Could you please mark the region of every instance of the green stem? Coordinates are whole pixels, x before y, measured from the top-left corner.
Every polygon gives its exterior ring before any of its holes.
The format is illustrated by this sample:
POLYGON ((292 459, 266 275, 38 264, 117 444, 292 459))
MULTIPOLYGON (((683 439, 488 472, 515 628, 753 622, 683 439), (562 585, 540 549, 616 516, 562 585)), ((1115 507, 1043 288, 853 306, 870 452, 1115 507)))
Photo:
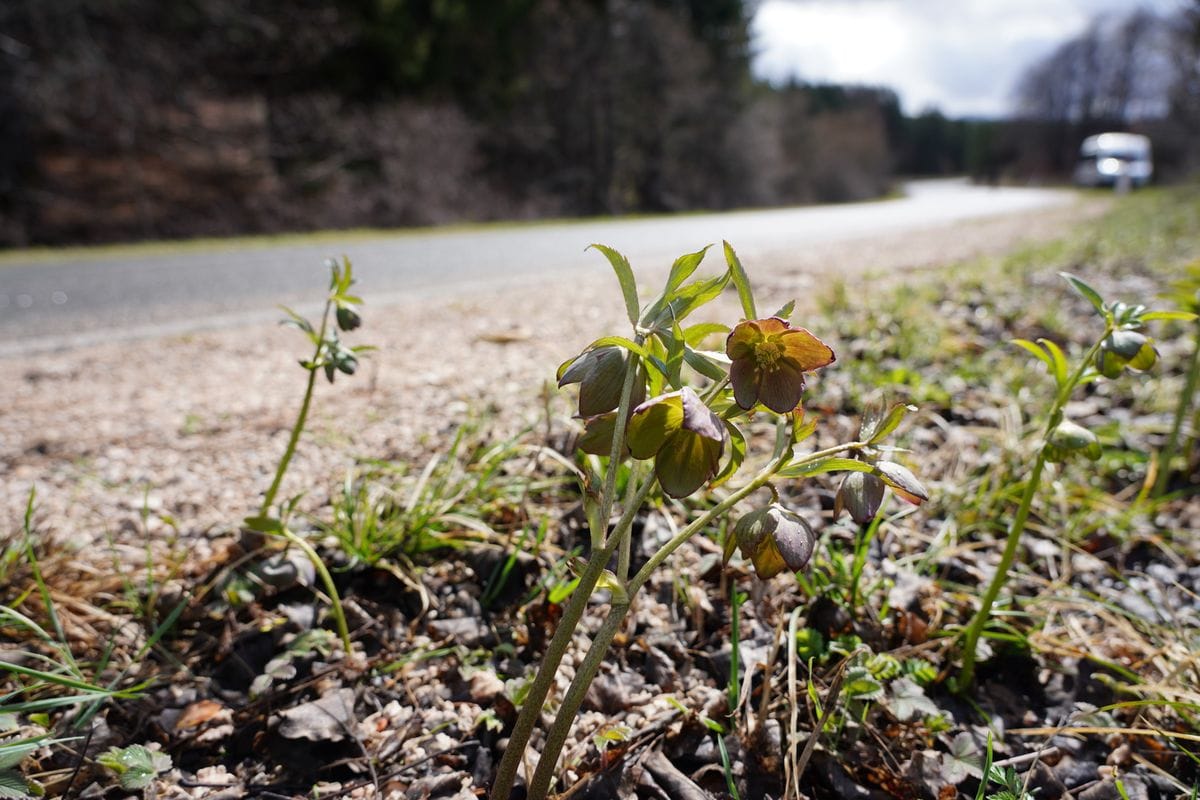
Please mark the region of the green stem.
POLYGON ((1037 492, 1045 462, 1044 454, 1040 451, 1026 484, 1017 513, 1010 528, 1006 545, 995 573, 981 601, 981 605, 967 631, 963 649, 963 665, 958 685, 963 689, 973 684, 977 644, 997 596, 1006 582, 1008 572, 1013 563, 1025 524, 1031 509, 1033 499, 1037 492))
POLYGON ((528 787, 527 800, 545 800, 561 752, 583 699, 606 655, 612 640, 620 629, 630 607, 630 601, 620 605, 613 605, 597 633, 563 699, 528 787))
POLYGON ((282 526, 278 532, 290 543, 300 548, 315 568, 329 597, 331 606, 339 636, 343 646, 344 652, 348 655, 352 652, 350 636, 341 600, 332 576, 325 564, 313 547, 305 540, 291 531, 286 526, 282 526))
POLYGON ((333 301, 327 301, 321 319, 320 329, 317 339, 317 345, 313 356, 302 404, 293 427, 284 453, 279 463, 272 483, 264 496, 258 516, 264 517, 268 516, 305 426, 314 390, 321 354, 324 344, 329 312, 333 301))
POLYGON ((1160 497, 1164 494, 1169 480, 1171 464, 1177 450, 1183 423, 1200 379, 1200 325, 1196 326, 1196 339, 1184 388, 1177 404, 1171 431, 1166 444, 1159 456, 1157 466, 1158 473, 1151 496, 1160 497))
POLYGON ((959 690, 963 691, 973 683, 976 660, 976 648, 997 597, 1007 581, 1009 571, 1012 567, 1033 502, 1039 488, 1041 475, 1045 466, 1045 443, 1063 418, 1063 413, 1071 395, 1091 363, 1102 342, 1112 330, 1110 322, 1104 333, 1085 355, 1072 375, 1059 389, 1049 413, 1043 436, 1043 441, 1025 486, 1018 509, 1009 529, 1005 546, 995 573, 982 598, 980 607, 966 630, 963 648, 963 663, 958 682, 959 690))
POLYGON ((612 535, 600 550, 593 552, 566 607, 527 694, 500 762, 489 800, 507 800, 512 790, 520 762, 560 665, 601 575, 611 557, 630 530, 637 511, 656 482, 649 477, 628 504, 612 535))
MULTIPOLYGON (((852 442, 815 452, 792 462, 790 448, 786 448, 747 484, 733 493, 688 525, 659 549, 627 585, 627 603, 613 606, 593 640, 563 699, 534 772, 527 795, 528 800, 544 800, 562 748, 582 701, 630 607, 635 596, 656 569, 679 547, 746 497, 764 486, 785 465, 803 465, 844 451, 866 446, 861 442, 852 442)), ((491 800, 504 800, 508 795, 507 791, 498 797, 494 788, 491 800)), ((564 614, 561 626, 569 625, 564 614)))

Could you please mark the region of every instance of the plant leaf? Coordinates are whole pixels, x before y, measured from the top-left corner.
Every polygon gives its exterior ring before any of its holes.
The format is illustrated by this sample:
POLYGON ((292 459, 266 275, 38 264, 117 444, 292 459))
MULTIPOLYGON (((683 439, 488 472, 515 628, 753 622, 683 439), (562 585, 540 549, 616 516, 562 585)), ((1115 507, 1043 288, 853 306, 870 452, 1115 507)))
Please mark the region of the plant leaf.
POLYGON ((723 356, 723 354, 711 353, 707 351, 703 353, 694 350, 690 347, 686 347, 683 356, 687 364, 697 372, 715 381, 723 380, 726 376, 726 370, 719 364, 714 356, 723 356))
POLYGON ((9 743, 0 744, 0 770, 16 767, 29 754, 41 746, 45 737, 38 737, 31 739, 25 739, 9 743))
POLYGON ((871 465, 858 460, 840 457, 830 457, 813 462, 786 467, 778 473, 779 477, 793 478, 798 477, 807 477, 819 474, 840 471, 852 471, 868 473, 875 473, 876 469, 871 465))
POLYGON ((617 277, 624 299, 630 323, 636 326, 638 322, 640 310, 635 277, 628 261, 622 254, 611 248, 601 244, 593 244, 589 247, 599 250, 609 261, 617 277))
POLYGON ((900 403, 892 406, 887 415, 879 424, 868 440, 869 445, 880 442, 895 430, 908 412, 917 410, 916 406, 900 403))
POLYGON ((1076 276, 1066 272, 1059 272, 1059 275, 1067 281, 1075 290, 1079 294, 1090 302, 1099 314, 1103 315, 1105 311, 1103 299, 1095 289, 1081 279, 1076 276))
POLYGON ((671 268, 664 294, 669 297, 683 282, 695 272, 712 245, 707 245, 699 251, 683 255, 676 259, 671 268))
POLYGON ((1057 384, 1060 388, 1065 386, 1069 378, 1069 366, 1065 355, 1057 343, 1051 340, 1043 338, 1038 338, 1038 343, 1044 347, 1052 360, 1051 369, 1057 384))
POLYGON ((651 358, 649 352, 642 346, 631 340, 624 337, 616 336, 606 336, 598 339, 593 342, 585 349, 585 353, 598 348, 614 346, 623 348, 640 357, 647 360, 651 358))
POLYGON ((1165 321, 1169 320, 1182 321, 1194 321, 1199 318, 1195 313, 1184 311, 1172 310, 1174 311, 1150 311, 1145 313, 1140 317, 1144 321, 1165 321))
POLYGON ((8 769, 0 769, 0 800, 22 800, 31 796, 28 790, 28 786, 22 776, 14 770, 8 769))
POLYGON ((690 326, 684 330, 684 337, 686 342, 691 346, 696 348, 705 338, 718 334, 724 336, 728 334, 730 330, 728 326, 718 323, 700 323, 690 326))
POLYGON ((741 263, 732 247, 727 241, 723 241, 724 252, 729 268, 729 272, 737 290, 745 318, 749 320, 758 319, 754 300, 748 277, 741 263))
POLYGON ((1053 375, 1055 371, 1051 356, 1046 352, 1044 348, 1029 340, 1018 338, 1014 338, 1009 342, 1022 348, 1040 360, 1048 368, 1046 369, 1053 375))

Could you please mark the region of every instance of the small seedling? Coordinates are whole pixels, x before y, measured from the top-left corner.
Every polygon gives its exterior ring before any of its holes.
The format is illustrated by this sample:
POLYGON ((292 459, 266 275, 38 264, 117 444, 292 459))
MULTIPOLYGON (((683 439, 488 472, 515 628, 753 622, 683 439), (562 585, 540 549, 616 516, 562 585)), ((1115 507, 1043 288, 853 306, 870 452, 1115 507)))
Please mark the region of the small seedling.
POLYGON ((1066 406, 1077 387, 1101 378, 1118 379, 1128 370, 1142 372, 1154 366, 1158 358, 1153 341, 1143 331, 1147 324, 1156 320, 1195 320, 1195 313, 1175 311, 1151 311, 1140 305, 1129 305, 1118 301, 1106 303, 1095 289, 1074 275, 1060 273, 1070 286, 1091 304, 1104 323, 1102 333, 1072 369, 1062 348, 1050 339, 1040 339, 1036 342, 1019 339, 1013 342, 1042 362, 1054 378, 1057 390, 1047 413, 1042 442, 1028 475, 1017 511, 1009 528, 1005 547, 994 575, 982 598, 980 607, 965 631, 962 649, 963 665, 956 685, 963 691, 973 683, 979 640, 990 620, 993 606, 1008 577, 1046 464, 1081 457, 1095 461, 1101 454, 1101 445, 1093 432, 1066 417, 1066 406))
POLYGON ((357 329, 362 321, 357 309, 363 301, 350 292, 353 281, 351 262, 345 257, 341 264, 331 259, 326 262, 331 274, 329 292, 317 327, 291 309, 283 308, 288 316, 283 323, 294 326, 305 334, 314 347, 313 355, 309 359, 300 361, 300 366, 309 373, 302 402, 283 454, 278 464, 273 481, 264 496, 258 514, 245 520, 246 527, 256 532, 279 536, 300 549, 312 563, 329 598, 336 625, 345 651, 350 652, 351 642, 343 608, 331 574, 315 549, 288 527, 288 513, 294 506, 294 502, 284 504, 278 513, 274 513, 275 500, 306 424, 318 374, 322 372, 331 384, 339 373, 351 375, 357 370, 359 355, 374 348, 367 346, 347 347, 341 342, 338 331, 347 332, 357 329))
POLYGON ((770 316, 760 316, 745 269, 728 242, 723 247, 727 269, 718 277, 691 280, 709 248, 682 256, 673 263, 663 290, 650 304, 641 304, 632 268, 623 255, 603 245, 594 245, 616 272, 631 327, 631 336, 602 336, 558 369, 559 386, 579 384, 579 414, 585 428, 578 444, 591 550, 533 681, 526 686, 522 707, 503 755, 491 793, 492 800, 507 800, 515 784, 517 771, 560 664, 594 591, 608 590, 611 607, 562 700, 527 788, 530 800, 545 799, 571 725, 586 692, 638 592, 667 558, 695 535, 719 523, 760 490, 770 490, 773 502, 758 504, 733 523, 724 549, 727 561, 738 549, 762 580, 805 567, 817 539, 805 517, 784 505, 772 483, 834 472, 859 472, 916 504, 927 498, 924 488, 904 466, 878 457, 877 445, 894 430, 908 408, 890 408, 857 440, 805 454, 796 448, 816 430, 816 421, 805 421, 801 403, 809 373, 835 363, 834 351, 809 330, 791 324, 792 302, 770 316), (703 512, 657 551, 631 576, 631 527, 654 491, 678 500, 696 495, 707 487, 709 496, 703 512), (689 324, 688 317, 717 298, 731 284, 736 289, 744 318, 732 326, 709 322, 689 324), (764 419, 775 423, 774 446, 752 461, 748 423, 764 419), (717 335, 725 338, 721 350, 706 350, 704 344, 717 335), (727 484, 732 487, 719 494, 712 490, 727 484))

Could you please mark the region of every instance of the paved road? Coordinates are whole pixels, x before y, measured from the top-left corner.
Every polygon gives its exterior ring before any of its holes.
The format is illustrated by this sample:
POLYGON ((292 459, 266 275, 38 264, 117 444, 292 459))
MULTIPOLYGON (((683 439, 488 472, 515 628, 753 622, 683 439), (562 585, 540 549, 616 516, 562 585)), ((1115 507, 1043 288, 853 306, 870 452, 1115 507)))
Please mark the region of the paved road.
POLYGON ((974 187, 956 180, 909 183, 902 199, 868 203, 626 220, 617 219, 397 233, 368 238, 352 236, 340 247, 335 238, 317 243, 219 245, 210 250, 116 256, 100 254, 0 265, 0 357, 80 345, 115 337, 160 335, 277 318, 280 302, 307 308, 325 292, 325 256, 345 254, 353 260, 357 277, 375 306, 392 300, 547 277, 560 278, 602 266, 601 256, 584 248, 593 241, 608 244, 627 254, 634 266, 663 271, 675 256, 726 238, 746 261, 783 257, 812 243, 860 238, 1071 202, 1070 192, 1036 189, 974 187))

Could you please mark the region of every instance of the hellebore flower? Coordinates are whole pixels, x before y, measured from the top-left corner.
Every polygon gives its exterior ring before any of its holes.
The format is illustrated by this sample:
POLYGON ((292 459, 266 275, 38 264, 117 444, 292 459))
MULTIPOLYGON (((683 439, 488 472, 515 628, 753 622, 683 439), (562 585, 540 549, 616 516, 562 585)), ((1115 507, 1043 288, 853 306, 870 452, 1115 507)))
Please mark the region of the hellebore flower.
POLYGON ((759 402, 778 414, 790 413, 799 405, 805 384, 803 373, 826 366, 836 359, 832 349, 806 329, 792 327, 782 318, 770 317, 765 319, 744 321, 738 324, 727 338, 726 353, 732 362, 730 376, 736 402, 743 409, 750 410, 759 402))
POLYGON ((1083 427, 1069 420, 1063 420, 1052 431, 1043 449, 1046 460, 1055 463, 1062 462, 1079 453, 1090 460, 1096 460, 1102 455, 1102 448, 1095 434, 1083 427))
POLYGON ((900 498, 914 505, 919 505, 930 498, 928 493, 912 472, 902 465, 888 461, 878 461, 873 465, 880 479, 900 498))
POLYGON ((720 418, 708 408, 689 387, 679 391, 652 398, 633 409, 627 428, 627 442, 631 455, 637 459, 655 458, 655 472, 663 491, 671 497, 680 498, 690 495, 717 474, 727 432, 720 418))
POLYGON ((867 524, 873 520, 883 500, 885 484, 881 478, 871 473, 853 471, 846 475, 835 496, 834 520, 839 517, 843 509, 847 510, 854 522, 860 525, 867 524))
POLYGON ((731 554, 735 542, 743 556, 751 561, 759 578, 768 579, 786 570, 796 572, 806 565, 814 550, 815 536, 809 524, 800 516, 778 504, 773 504, 748 513, 737 521, 726 549, 726 559, 731 554))
MULTIPOLYGON (((617 413, 614 411, 588 418, 584 421, 585 429, 577 443, 578 449, 589 454, 607 457, 611 455, 611 450, 615 429, 617 413)), ((623 441, 622 456, 628 455, 628 448, 623 441)))
POLYGON ((1109 334, 1103 341, 1095 359, 1096 369, 1107 378, 1118 379, 1126 367, 1138 371, 1143 371, 1152 367, 1157 362, 1157 353, 1153 346, 1153 341, 1144 335, 1135 331, 1125 330, 1117 330, 1109 334))
MULTIPOLYGON (((593 349, 559 367, 558 382, 559 387, 574 383, 580 383, 579 404, 579 414, 584 417, 592 417, 616 409, 619 404, 625 374, 627 357, 619 347, 612 346, 593 349)), ((645 397, 645 381, 636 379, 631 404, 638 405, 645 397)))

